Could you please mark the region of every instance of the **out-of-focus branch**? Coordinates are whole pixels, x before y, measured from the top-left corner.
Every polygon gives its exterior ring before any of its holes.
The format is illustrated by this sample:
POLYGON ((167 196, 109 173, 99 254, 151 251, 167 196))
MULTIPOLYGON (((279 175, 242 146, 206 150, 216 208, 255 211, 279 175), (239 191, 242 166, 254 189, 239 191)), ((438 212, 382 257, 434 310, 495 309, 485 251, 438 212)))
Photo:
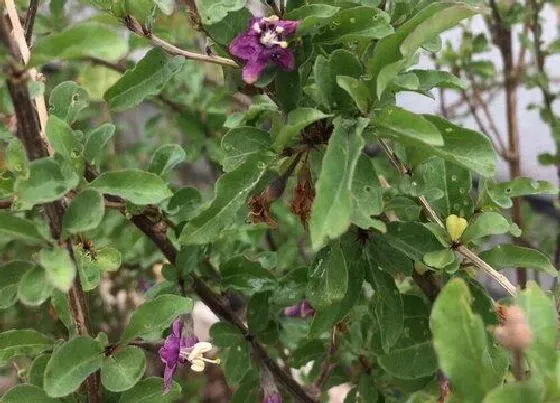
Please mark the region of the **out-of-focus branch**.
MULTIPOLYGON (((503 21, 498 7, 495 0, 490 0, 490 5, 492 12, 492 17, 491 29, 493 40, 499 49, 502 58, 503 68, 503 79, 505 83, 506 111, 508 139, 508 162, 511 180, 521 176, 521 163, 519 149, 519 136, 517 114, 517 88, 519 81, 519 73, 515 67, 513 58, 512 35, 511 29, 509 25, 503 21)), ((518 198, 513 199, 512 214, 512 221, 523 230, 523 224, 521 200, 518 198)), ((517 268, 517 282, 522 289, 526 287, 527 279, 527 270, 524 268, 517 268)))
POLYGON ((30 46, 32 37, 35 18, 39 4, 40 0, 31 0, 26 14, 24 23, 25 37, 27 45, 30 46))

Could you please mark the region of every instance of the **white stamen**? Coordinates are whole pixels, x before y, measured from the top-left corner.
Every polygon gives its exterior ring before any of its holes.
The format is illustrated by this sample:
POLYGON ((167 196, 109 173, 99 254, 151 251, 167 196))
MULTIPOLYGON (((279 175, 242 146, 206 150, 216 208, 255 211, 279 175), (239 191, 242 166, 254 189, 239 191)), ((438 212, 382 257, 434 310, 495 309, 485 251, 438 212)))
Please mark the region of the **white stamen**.
POLYGON ((280 34, 284 32, 285 28, 284 30, 284 27, 280 26, 276 26, 275 31, 276 29, 276 32, 280 34))
POLYGON ((264 17, 263 16, 262 21, 267 22, 275 22, 279 21, 279 17, 275 15, 273 15, 268 17, 264 17))
POLYGON ((288 44, 286 41, 278 41, 278 39, 277 34, 273 31, 266 30, 264 34, 262 34, 260 38, 260 42, 264 45, 268 47, 273 47, 271 46, 277 45, 284 49, 287 48, 288 44))
POLYGON ((262 33, 261 32, 260 24, 258 22, 254 24, 253 27, 254 31, 258 33, 262 33))

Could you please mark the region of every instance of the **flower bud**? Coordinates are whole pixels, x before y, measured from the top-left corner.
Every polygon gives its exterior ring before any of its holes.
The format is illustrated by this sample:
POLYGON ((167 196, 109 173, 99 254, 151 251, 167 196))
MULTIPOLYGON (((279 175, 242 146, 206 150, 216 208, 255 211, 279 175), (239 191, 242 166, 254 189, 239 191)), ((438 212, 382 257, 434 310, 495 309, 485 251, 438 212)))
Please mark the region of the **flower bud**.
POLYGON ((461 237, 463 233, 468 226, 468 222, 463 218, 459 218, 454 214, 450 214, 447 218, 445 223, 447 232, 450 234, 452 241, 458 241, 461 237))
POLYGON ((519 307, 515 305, 501 309, 504 318, 504 322, 502 326, 497 327, 494 331, 496 338, 501 345, 510 350, 515 351, 525 351, 529 346, 532 340, 532 332, 530 328, 525 314, 519 307))

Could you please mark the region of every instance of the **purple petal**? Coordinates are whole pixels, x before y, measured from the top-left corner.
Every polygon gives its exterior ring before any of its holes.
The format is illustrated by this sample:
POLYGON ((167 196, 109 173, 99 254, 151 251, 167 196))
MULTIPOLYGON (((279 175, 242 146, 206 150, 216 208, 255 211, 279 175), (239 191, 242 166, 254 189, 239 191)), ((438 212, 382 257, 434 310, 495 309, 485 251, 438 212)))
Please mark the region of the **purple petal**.
POLYGON ((311 316, 315 315, 315 311, 308 302, 309 301, 305 300, 301 303, 301 317, 304 318, 311 316))
POLYGON ((278 392, 276 392, 270 395, 266 396, 265 397, 263 403, 283 403, 282 395, 278 392))
POLYGON ((192 348, 195 344, 199 342, 199 338, 196 336, 192 335, 190 336, 186 336, 182 339, 181 343, 181 347, 184 348, 192 348))
POLYGON ((277 26, 284 28, 284 30, 283 34, 287 36, 292 35, 296 32, 297 28, 300 23, 300 21, 281 20, 277 22, 277 26))
POLYGON ((246 61, 258 58, 260 52, 262 48, 257 35, 251 32, 247 32, 239 34, 230 44, 229 49, 230 53, 235 56, 241 59, 246 61))
POLYGON ((176 370, 176 365, 172 366, 166 366, 164 372, 164 386, 163 393, 166 393, 171 389, 173 381, 173 376, 176 370))
POLYGON ((171 334, 166 339, 163 346, 159 351, 160 359, 167 365, 175 366, 179 360, 180 350, 181 338, 171 334))
POLYGON ((287 316, 292 317, 296 317, 300 315, 300 305, 298 304, 296 305, 290 306, 285 308, 284 311, 284 315, 287 316))
POLYGON ((282 70, 287 71, 292 71, 295 67, 295 59, 293 54, 290 50, 286 49, 280 49, 274 49, 274 55, 273 60, 276 65, 282 70))
POLYGON ((243 80, 248 83, 251 84, 257 81, 262 73, 268 65, 268 60, 260 57, 253 60, 249 60, 246 65, 243 69, 242 74, 243 80))

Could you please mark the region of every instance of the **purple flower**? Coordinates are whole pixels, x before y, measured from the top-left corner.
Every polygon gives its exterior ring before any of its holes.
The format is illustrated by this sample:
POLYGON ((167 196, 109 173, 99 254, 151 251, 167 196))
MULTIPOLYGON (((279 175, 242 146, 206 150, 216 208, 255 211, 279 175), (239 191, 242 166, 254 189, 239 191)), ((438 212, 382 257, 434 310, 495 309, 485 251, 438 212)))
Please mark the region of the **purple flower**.
POLYGON ((212 348, 212 344, 205 342, 199 342, 198 337, 183 334, 183 326, 181 320, 177 319, 172 323, 172 332, 166 339, 163 346, 159 351, 160 358, 165 365, 164 378, 164 393, 171 389, 173 376, 176 371, 179 364, 188 365, 193 371, 200 372, 204 370, 205 362, 209 362, 219 364, 219 359, 214 360, 210 360, 203 357, 203 353, 210 351, 212 348))
POLYGON ((285 315, 291 317, 298 317, 305 318, 315 315, 315 310, 311 306, 307 300, 304 300, 299 303, 295 305, 287 307, 283 310, 285 315))
POLYGON ((278 16, 271 16, 269 17, 253 17, 250 23, 249 30, 240 34, 230 43, 229 48, 231 54, 247 62, 242 72, 244 81, 248 83, 254 83, 270 63, 276 64, 281 70, 288 71, 294 70, 295 65, 294 54, 288 48, 288 43, 286 37, 293 35, 297 28, 299 21, 279 20, 278 16))
POLYGON ((265 395, 265 399, 264 397, 263 403, 283 403, 282 395, 277 391, 275 391, 275 392, 269 395, 265 395))

